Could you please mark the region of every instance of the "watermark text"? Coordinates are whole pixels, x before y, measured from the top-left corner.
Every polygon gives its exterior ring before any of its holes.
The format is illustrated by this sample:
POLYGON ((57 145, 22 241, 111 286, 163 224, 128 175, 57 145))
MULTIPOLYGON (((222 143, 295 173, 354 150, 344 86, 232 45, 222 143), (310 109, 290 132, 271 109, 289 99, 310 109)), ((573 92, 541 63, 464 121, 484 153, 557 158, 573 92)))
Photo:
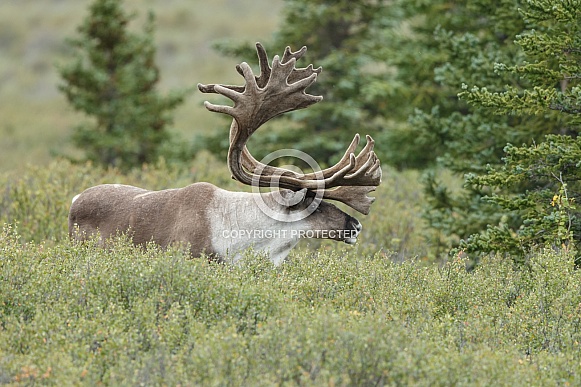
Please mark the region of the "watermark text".
POLYGON ((275 230, 251 229, 234 229, 230 230, 223 230, 222 237, 228 239, 283 239, 306 238, 333 239, 341 239, 339 240, 357 238, 359 231, 355 230, 291 230, 287 229, 275 230))

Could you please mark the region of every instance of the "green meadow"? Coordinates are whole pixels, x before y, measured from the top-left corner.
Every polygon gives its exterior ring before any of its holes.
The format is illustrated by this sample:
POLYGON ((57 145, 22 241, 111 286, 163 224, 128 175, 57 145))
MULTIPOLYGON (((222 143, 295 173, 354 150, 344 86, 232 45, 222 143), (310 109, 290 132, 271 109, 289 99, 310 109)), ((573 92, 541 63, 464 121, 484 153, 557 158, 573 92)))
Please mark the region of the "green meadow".
MULTIPOLYGON (((180 250, 138 249, 121 237, 107 249, 97 247, 95 241, 79 245, 68 239, 67 216, 72 197, 88 187, 103 183, 130 184, 152 189, 181 187, 202 180, 230 190, 247 190, 229 177, 225 161, 202 151, 184 167, 162 161, 128 173, 71 162, 59 155, 77 153, 68 142, 74 124, 85 118, 73 112, 56 89, 59 81, 54 65, 68 58, 64 38, 72 36, 90 1, 28 1, 0 2, 0 233, 0 385, 111 386, 173 386, 214 385, 251 386, 292 385, 313 386, 450 385, 581 386, 581 275, 568 251, 542 250, 532 251, 523 266, 515 266, 509 256, 488 256, 474 268, 470 257, 449 255, 429 243, 433 234, 423 222, 422 211, 425 201, 418 171, 398 171, 383 165, 383 183, 374 194, 377 199, 369 216, 358 215, 364 229, 356 246, 327 241, 304 240, 290 255, 287 263, 276 268, 262 255, 249 250, 239 267, 187 256, 180 250)), ((199 82, 240 82, 231 59, 225 59, 211 50, 212 41, 232 37, 254 41, 268 38, 276 26, 283 1, 166 1, 126 0, 127 7, 143 16, 148 8, 157 13, 157 45, 162 77, 161 90, 192 86, 199 82)), ((205 97, 194 93, 177 112, 174 130, 187 139, 229 123, 206 111, 201 104, 205 97)))

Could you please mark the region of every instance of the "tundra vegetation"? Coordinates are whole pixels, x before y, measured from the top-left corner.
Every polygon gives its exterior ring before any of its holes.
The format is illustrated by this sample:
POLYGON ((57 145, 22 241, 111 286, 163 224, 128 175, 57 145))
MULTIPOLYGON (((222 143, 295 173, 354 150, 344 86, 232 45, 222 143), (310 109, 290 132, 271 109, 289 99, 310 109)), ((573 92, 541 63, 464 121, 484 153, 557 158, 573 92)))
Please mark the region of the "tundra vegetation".
MULTIPOLYGON (((534 0, 514 4, 481 0, 466 5, 445 1, 286 1, 282 21, 271 45, 310 46, 308 60, 325 68, 313 92, 333 101, 282 119, 248 148, 264 153, 290 143, 332 164, 343 141, 355 131, 374 134, 385 181, 374 194, 376 202, 369 215, 361 218, 364 228, 356 247, 304 240, 290 253, 288 262, 276 268, 266 257, 249 250, 238 267, 189 258, 182 250, 139 249, 121 235, 106 249, 97 248, 97 239, 80 244, 69 240, 66 220, 72 197, 87 187, 104 183, 130 184, 155 189, 179 187, 201 180, 232 191, 242 189, 227 171, 215 135, 196 142, 187 161, 163 158, 134 168, 105 167, 57 158, 0 174, 0 382, 9 385, 408 385, 581 385, 581 281, 578 263, 579 220, 577 203, 579 191, 578 89, 579 20, 581 9, 577 2, 534 0), (305 136, 285 137, 287 125, 304 132, 305 136)), ((221 50, 244 57, 248 46, 221 42, 221 50)), ((5 158, 14 129, 4 126, 2 139, 5 158)), ((23 151, 14 145, 13 159, 23 151)), ((214 123, 217 133, 226 121, 214 123)))

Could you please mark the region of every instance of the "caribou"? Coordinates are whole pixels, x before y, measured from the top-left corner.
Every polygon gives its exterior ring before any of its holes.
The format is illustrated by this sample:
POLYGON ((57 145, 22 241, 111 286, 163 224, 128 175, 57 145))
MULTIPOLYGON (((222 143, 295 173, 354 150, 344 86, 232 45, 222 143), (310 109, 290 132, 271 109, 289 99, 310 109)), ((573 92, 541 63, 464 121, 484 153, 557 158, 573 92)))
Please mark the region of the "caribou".
POLYGON ((209 111, 230 115, 233 119, 230 127, 227 163, 232 178, 243 184, 253 186, 253 192, 231 192, 205 182, 198 182, 182 188, 153 191, 122 184, 104 184, 89 188, 73 198, 68 220, 69 235, 72 239, 82 241, 96 236, 101 244, 116 234, 126 233, 135 245, 157 244, 164 247, 176 244, 187 245, 192 258, 204 255, 210 258, 223 261, 238 262, 248 248, 263 253, 276 265, 283 262, 291 250, 301 238, 316 238, 329 239, 355 244, 362 229, 361 222, 324 199, 341 202, 358 212, 367 215, 375 198, 368 196, 382 181, 380 162, 374 151, 374 140, 366 135, 366 145, 355 155, 361 137, 357 133, 340 160, 330 168, 304 173, 258 161, 248 150, 247 143, 251 135, 266 122, 280 114, 304 108, 320 101, 322 97, 309 94, 305 90, 315 82, 322 69, 313 67, 297 68, 294 64, 306 53, 306 46, 295 52, 287 46, 282 57, 274 56, 271 65, 264 47, 256 43, 260 74, 255 76, 250 66, 244 62, 236 66, 236 71, 246 80, 243 86, 212 84, 197 84, 200 92, 221 94, 234 102, 233 106, 216 105, 207 101, 203 104, 209 111))

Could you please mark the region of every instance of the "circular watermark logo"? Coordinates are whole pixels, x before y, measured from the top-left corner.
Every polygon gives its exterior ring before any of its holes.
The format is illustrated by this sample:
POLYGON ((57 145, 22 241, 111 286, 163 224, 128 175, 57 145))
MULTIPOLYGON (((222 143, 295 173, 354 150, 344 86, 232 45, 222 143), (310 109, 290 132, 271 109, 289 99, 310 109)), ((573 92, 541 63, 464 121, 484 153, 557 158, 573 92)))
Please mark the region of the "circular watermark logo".
POLYGON ((255 169, 252 181, 252 192, 259 194, 254 196, 255 202, 263 213, 273 219, 284 222, 294 222, 305 218, 316 211, 323 197, 325 187, 323 175, 322 171, 318 163, 309 155, 299 150, 291 149, 281 149, 267 155, 259 162, 263 163, 255 169), (301 169, 295 165, 279 167, 273 175, 268 174, 270 192, 261 192, 260 188, 266 186, 260 183, 261 177, 266 177, 266 170, 269 169, 269 164, 278 159, 290 159, 298 159, 306 163, 313 172, 316 179, 316 188, 309 190, 315 194, 313 199, 307 206, 305 200, 307 193, 306 189, 296 190, 285 190, 281 191, 280 182, 281 176, 286 175, 299 175, 303 173, 301 169))

